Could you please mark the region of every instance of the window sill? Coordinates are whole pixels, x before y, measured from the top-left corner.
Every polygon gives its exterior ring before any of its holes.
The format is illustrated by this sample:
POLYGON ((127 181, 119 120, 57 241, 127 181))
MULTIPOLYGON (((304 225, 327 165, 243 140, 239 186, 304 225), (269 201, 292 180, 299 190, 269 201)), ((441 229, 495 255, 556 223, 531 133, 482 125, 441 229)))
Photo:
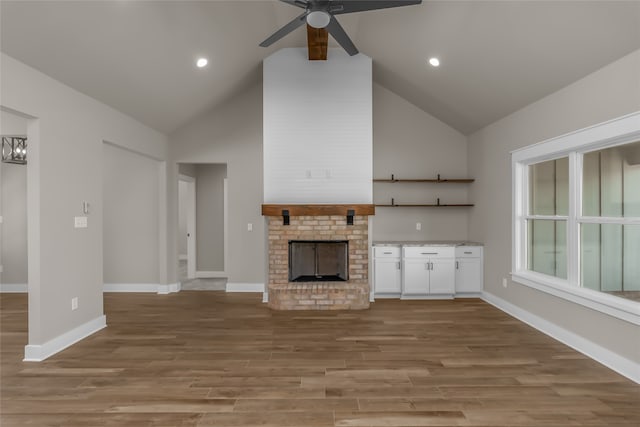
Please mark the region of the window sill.
POLYGON ((589 289, 573 286, 564 280, 528 271, 520 271, 512 273, 512 280, 518 283, 589 308, 636 325, 640 325, 640 303, 610 295, 589 289))

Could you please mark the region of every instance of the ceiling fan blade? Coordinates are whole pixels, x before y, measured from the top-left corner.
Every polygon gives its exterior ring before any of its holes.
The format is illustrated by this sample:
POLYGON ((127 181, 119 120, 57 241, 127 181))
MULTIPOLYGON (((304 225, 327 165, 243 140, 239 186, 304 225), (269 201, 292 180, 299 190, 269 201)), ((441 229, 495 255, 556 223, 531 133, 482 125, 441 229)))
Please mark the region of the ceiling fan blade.
POLYGON ((351 57, 359 53, 358 49, 356 47, 351 40, 343 28, 339 23, 334 16, 331 16, 331 20, 327 26, 326 29, 331 35, 343 48, 351 57))
POLYGON ((330 13, 338 15, 339 14, 343 14, 366 11, 414 5, 421 4, 423 0, 336 0, 330 2, 329 7, 330 13))
POLYGON ((267 47, 285 36, 299 27, 306 23, 306 17, 308 13, 306 11, 300 15, 284 26, 277 31, 261 43, 260 42, 260 46, 267 47))
POLYGON ((308 6, 307 1, 299 0, 279 0, 282 2, 301 8, 305 8, 308 6))

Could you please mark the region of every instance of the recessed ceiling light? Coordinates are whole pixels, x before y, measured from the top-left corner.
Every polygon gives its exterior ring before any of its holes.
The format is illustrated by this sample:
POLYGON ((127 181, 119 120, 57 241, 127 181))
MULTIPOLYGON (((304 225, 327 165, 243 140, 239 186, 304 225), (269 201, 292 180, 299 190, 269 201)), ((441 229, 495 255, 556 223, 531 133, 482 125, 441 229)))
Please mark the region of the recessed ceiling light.
POLYGON ((199 58, 196 63, 196 64, 198 68, 202 68, 204 67, 208 64, 208 60, 205 58, 199 58))
POLYGON ((433 57, 429 59, 429 61, 430 65, 434 67, 438 67, 440 64, 439 58, 433 57))

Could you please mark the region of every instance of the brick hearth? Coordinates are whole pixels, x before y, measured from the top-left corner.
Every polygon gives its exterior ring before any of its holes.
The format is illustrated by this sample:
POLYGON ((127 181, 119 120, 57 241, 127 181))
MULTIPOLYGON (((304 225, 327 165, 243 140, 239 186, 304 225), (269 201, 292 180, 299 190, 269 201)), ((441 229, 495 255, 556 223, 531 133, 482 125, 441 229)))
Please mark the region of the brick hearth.
POLYGON ((268 290, 270 307, 277 310, 316 310, 365 309, 369 307, 368 256, 368 215, 354 215, 354 225, 347 225, 346 215, 310 215, 308 216, 290 216, 290 225, 283 225, 282 217, 270 216, 268 221, 269 243, 269 277, 268 290), (345 282, 288 282, 288 244, 289 240, 349 240, 349 280, 345 282))

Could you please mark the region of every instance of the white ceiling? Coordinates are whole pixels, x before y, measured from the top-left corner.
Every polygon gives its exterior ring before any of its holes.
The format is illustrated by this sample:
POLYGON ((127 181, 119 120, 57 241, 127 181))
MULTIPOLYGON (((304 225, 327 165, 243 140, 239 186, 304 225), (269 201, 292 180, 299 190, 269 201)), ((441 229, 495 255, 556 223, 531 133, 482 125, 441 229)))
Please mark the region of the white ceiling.
MULTIPOLYGON (((261 60, 282 47, 306 46, 306 33, 302 27, 267 49, 257 46, 261 41, 300 13, 299 9, 275 0, 191 1, 0 1, 1 51, 163 132, 169 133, 261 79, 261 60), (211 64, 205 69, 195 69, 194 62, 199 55, 207 56, 211 64)), ((369 55, 374 60, 374 80, 462 132, 470 133, 559 89, 640 47, 640 1, 475 1, 424 1, 423 5, 340 16, 340 21, 362 53, 369 55), (430 56, 439 56, 443 65, 436 70, 425 63, 430 56)))

